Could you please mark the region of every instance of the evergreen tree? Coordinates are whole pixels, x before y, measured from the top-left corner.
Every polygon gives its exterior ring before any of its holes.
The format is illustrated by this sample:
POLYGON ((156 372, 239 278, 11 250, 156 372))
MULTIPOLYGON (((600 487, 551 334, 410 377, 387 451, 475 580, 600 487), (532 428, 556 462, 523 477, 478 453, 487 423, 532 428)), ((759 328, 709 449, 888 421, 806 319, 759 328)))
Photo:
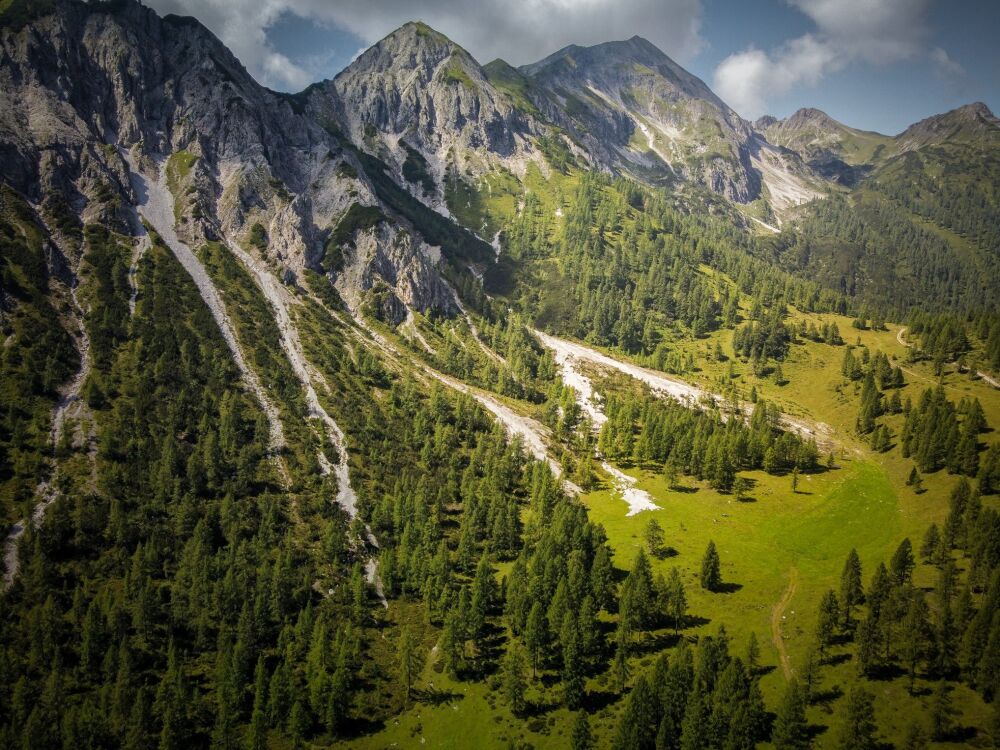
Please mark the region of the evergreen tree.
POLYGON ((311 723, 306 706, 301 700, 296 700, 292 707, 288 721, 288 731, 293 743, 293 747, 297 749, 304 747, 304 741, 310 728, 311 723))
POLYGON ((836 595, 832 590, 827 590, 822 599, 820 605, 816 636, 821 656, 825 654, 825 650, 832 642, 839 617, 839 607, 836 595))
POLYGON ((578 637, 574 627, 567 638, 563 637, 563 654, 562 681, 564 701, 567 707, 574 710, 579 707, 583 698, 584 690, 584 677, 583 666, 578 637))
POLYGON ((855 686, 851 689, 844 707, 842 723, 836 743, 837 750, 874 750, 879 746, 876 737, 877 726, 875 722, 874 707, 874 698, 872 694, 860 687, 855 686))
POLYGON ((909 583, 915 563, 912 551, 912 546, 909 539, 905 538, 897 548, 890 562, 890 571, 897 585, 903 585, 909 583))
POLYGON ((620 623, 616 631, 615 646, 615 651, 612 666, 612 672, 618 692, 623 694, 630 674, 628 659, 629 639, 628 630, 626 626, 620 623))
POLYGON ((721 584, 720 559, 714 541, 710 541, 707 547, 702 561, 700 578, 702 587, 710 591, 717 591, 721 584))
POLYGON ((645 529, 645 536, 649 553, 655 557, 660 555, 664 544, 664 537, 663 530, 659 523, 654 519, 650 519, 645 529))
POLYGON ((522 715, 526 705, 525 698, 526 686, 524 674, 525 665, 523 653, 521 647, 516 641, 512 641, 508 645, 503 665, 503 684, 505 697, 514 715, 522 715))
POLYGON ((666 586, 666 603, 667 607, 666 614, 673 622, 675 633, 677 633, 686 615, 687 609, 687 602, 686 593, 678 569, 673 567, 668 575, 666 586))
POLYGON ((920 555, 924 562, 930 562, 938 557, 938 550, 941 543, 940 533, 936 523, 932 523, 928 528, 925 534, 920 550, 920 555))
POLYGON ((446 673, 452 676, 456 675, 461 666, 463 646, 463 638, 461 634, 461 627, 459 621, 459 613, 453 609, 445 615, 440 642, 440 648, 446 673))
POLYGON ((418 651, 418 645, 408 627, 404 626, 401 631, 397 644, 398 676, 403 689, 404 703, 408 704, 410 699, 413 685, 419 672, 420 657, 418 651))
POLYGON ((917 589, 910 593, 906 614, 902 623, 903 635, 901 651, 901 655, 909 674, 909 692, 913 694, 917 666, 919 662, 925 658, 931 640, 931 630, 929 620, 929 612, 923 593, 917 589))
POLYGON ((266 750, 267 744, 267 727, 265 711, 266 703, 266 677, 263 658, 261 655, 258 660, 255 672, 255 679, 254 698, 250 724, 245 741, 246 750, 266 750))
POLYGON ((782 701, 778 708, 776 716, 773 724, 771 741, 777 750, 806 750, 810 745, 806 715, 806 700, 802 690, 797 681, 793 678, 788 684, 782 701))
POLYGON ((852 609, 857 606, 863 601, 862 576, 861 562, 856 550, 852 549, 848 555, 841 575, 840 598, 845 629, 850 629, 852 609))
POLYGON ((542 649, 548 639, 545 614, 541 602, 535 601, 529 614, 524 635, 524 641, 530 657, 532 666, 532 677, 536 676, 538 659, 542 649))
POLYGON ((861 623, 856 635, 856 656, 859 675, 871 675, 877 665, 879 649, 878 632, 878 619, 870 612, 861 623))
POLYGON ((601 609, 608 610, 613 604, 615 595, 614 572, 607 546, 603 544, 597 549, 591 569, 591 586, 595 600, 601 609))
POLYGON ((613 743, 613 747, 634 750, 652 750, 655 746, 655 740, 659 722, 659 708, 657 704, 656 695, 645 675, 641 675, 636 681, 626 700, 620 716, 613 743))
POLYGON ((820 679, 821 653, 817 643, 813 642, 807 650, 801 671, 801 686, 807 702, 812 699, 820 679))
POLYGON ((710 746, 708 714, 705 697, 699 684, 689 692, 683 718, 680 740, 680 750, 702 750, 710 746))
POLYGON ((573 727, 571 739, 571 750, 593 750, 595 743, 590 728, 589 722, 586 711, 581 710, 577 712, 573 727))
POLYGON ((932 700, 930 721, 932 738, 936 741, 944 741, 948 739, 952 728, 952 717, 951 699, 947 683, 943 680, 938 683, 932 700))

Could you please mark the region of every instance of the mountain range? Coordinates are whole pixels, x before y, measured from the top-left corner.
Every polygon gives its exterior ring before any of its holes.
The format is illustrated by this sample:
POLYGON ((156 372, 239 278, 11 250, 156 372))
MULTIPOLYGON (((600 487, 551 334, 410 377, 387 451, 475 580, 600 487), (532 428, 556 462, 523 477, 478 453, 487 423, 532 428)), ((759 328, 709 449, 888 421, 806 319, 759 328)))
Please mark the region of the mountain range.
MULTIPOLYGON (((534 64, 515 68, 498 59, 482 67, 466 50, 422 23, 408 23, 365 51, 339 75, 295 95, 276 94, 258 85, 222 44, 195 19, 157 15, 134 3, 16 4, 7 11, 0 152, 5 182, 32 202, 75 215, 114 219, 122 228, 130 225, 131 190, 124 150, 149 166, 181 158, 191 165, 176 176, 182 237, 191 244, 218 237, 246 237, 254 226, 263 227, 274 262, 288 271, 340 267, 338 290, 355 304, 377 280, 392 289, 392 317, 401 321, 404 308, 454 310, 454 303, 431 269, 429 246, 483 259, 489 255, 459 226, 420 232, 427 220, 441 227, 450 217, 490 242, 501 220, 471 211, 484 176, 506 175, 509 192, 518 192, 529 170, 591 169, 628 177, 671 192, 694 207, 721 195, 735 222, 770 231, 812 211, 800 207, 845 195, 861 183, 880 184, 916 160, 946 164, 982 148, 995 160, 1000 127, 985 105, 975 104, 919 122, 894 138, 853 129, 814 109, 803 109, 783 121, 767 117, 751 123, 741 118, 703 83, 641 37, 589 47, 569 46, 534 64), (374 235, 344 259, 328 244, 354 206, 373 208, 388 220, 353 228, 374 235), (445 218, 432 218, 414 200, 445 218)), ((856 285, 839 277, 829 282, 844 288, 856 285)))

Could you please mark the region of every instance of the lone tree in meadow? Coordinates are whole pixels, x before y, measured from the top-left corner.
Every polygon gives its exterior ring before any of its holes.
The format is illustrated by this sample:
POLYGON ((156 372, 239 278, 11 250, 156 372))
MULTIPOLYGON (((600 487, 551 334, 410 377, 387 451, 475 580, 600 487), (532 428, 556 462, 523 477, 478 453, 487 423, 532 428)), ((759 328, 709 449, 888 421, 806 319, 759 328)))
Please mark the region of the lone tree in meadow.
POLYGON ((714 541, 710 541, 708 545, 702 561, 701 572, 701 584, 704 589, 711 591, 717 591, 721 584, 720 559, 714 541))
POLYGON ((849 553, 842 572, 840 594, 841 612, 843 616, 844 628, 850 630, 852 623, 851 616, 853 608, 862 603, 864 596, 861 579, 862 571, 860 559, 856 550, 852 549, 849 553))
POLYGON ((750 487, 750 481, 746 478, 741 476, 737 476, 733 484, 733 492, 737 500, 742 502, 748 498, 750 487))
POLYGON ((662 528, 655 518, 650 520, 645 529, 645 535, 648 549, 651 555, 658 557, 662 552, 664 541, 664 533, 662 528))

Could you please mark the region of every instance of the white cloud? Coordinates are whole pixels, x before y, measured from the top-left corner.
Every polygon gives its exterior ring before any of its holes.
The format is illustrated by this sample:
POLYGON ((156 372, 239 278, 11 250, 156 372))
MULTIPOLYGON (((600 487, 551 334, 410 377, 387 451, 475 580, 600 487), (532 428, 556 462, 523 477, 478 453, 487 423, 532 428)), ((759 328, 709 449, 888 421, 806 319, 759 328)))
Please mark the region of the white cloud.
POLYGON ((753 119, 766 113, 768 98, 782 95, 797 85, 815 85, 826 73, 844 64, 837 51, 829 42, 808 34, 792 40, 771 55, 754 48, 727 57, 717 68, 714 75, 714 89, 719 96, 743 116, 753 119))
POLYGON ((267 39, 266 29, 277 21, 286 8, 287 0, 146 0, 147 4, 161 14, 171 13, 194 16, 218 36, 260 82, 267 86, 287 90, 300 90, 312 82, 314 76, 274 48, 267 39))
MULTIPOLYGON (((786 0, 789 4, 803 12, 816 24, 815 31, 789 41, 769 53, 753 48, 729 56, 718 65, 714 74, 714 88, 719 95, 745 117, 754 118, 766 113, 768 102, 796 87, 816 85, 825 75, 840 70, 853 63, 884 65, 912 58, 925 52, 926 16, 931 0, 786 0)), ((939 54, 930 51, 931 58, 941 70, 956 65, 942 49, 939 54)))
POLYGON ((926 15, 932 0, 788 0, 790 4, 802 11, 814 21, 820 34, 835 44, 841 52, 851 57, 878 64, 890 63, 912 57, 920 51, 927 32, 926 15))
POLYGON ((946 79, 953 78, 957 78, 965 75, 965 71, 961 64, 949 56, 945 50, 939 47, 935 47, 929 51, 929 57, 934 65, 936 74, 940 77, 946 79))
POLYGON ((370 45, 408 21, 422 20, 464 47, 483 64, 499 56, 516 65, 533 62, 569 44, 590 45, 640 34, 681 62, 691 59, 704 45, 700 34, 701 0, 511 0, 485 3, 480 0, 145 0, 160 13, 176 13, 195 16, 220 37, 263 84, 278 88, 297 89, 308 83, 314 74, 281 55, 267 40, 267 29, 284 13, 346 29, 370 45))

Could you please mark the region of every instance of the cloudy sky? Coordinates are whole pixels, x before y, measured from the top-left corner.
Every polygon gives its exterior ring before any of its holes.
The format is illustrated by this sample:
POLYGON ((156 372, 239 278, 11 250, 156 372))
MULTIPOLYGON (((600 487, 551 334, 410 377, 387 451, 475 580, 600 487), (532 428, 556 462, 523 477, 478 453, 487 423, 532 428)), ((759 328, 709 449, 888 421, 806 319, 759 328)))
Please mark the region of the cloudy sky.
POLYGON ((195 16, 213 30, 241 59, 260 82, 278 90, 297 91, 316 80, 332 77, 362 50, 408 20, 423 20, 462 45, 483 63, 500 56, 513 64, 530 63, 570 43, 587 45, 641 34, 712 86, 719 95, 745 117, 755 118, 766 112, 785 117, 800 106, 815 106, 856 127, 896 133, 918 119, 978 99, 1000 111, 1000 47, 995 38, 1000 26, 1000 3, 995 0, 144 0, 159 11, 195 16))

